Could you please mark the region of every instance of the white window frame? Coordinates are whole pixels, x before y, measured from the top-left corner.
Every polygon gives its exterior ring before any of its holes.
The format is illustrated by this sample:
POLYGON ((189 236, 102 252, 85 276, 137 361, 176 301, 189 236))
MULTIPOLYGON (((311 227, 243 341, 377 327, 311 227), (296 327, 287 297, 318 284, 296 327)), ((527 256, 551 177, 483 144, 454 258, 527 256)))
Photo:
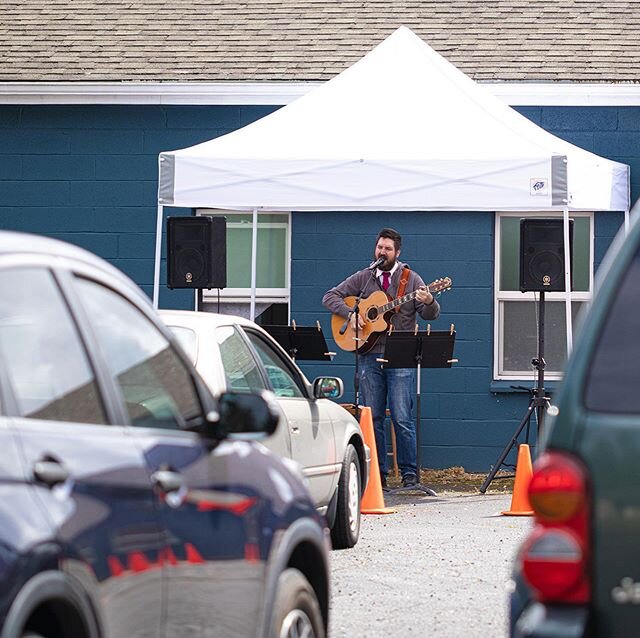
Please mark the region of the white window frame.
MULTIPOLYGON (((495 247, 494 278, 494 357, 493 376, 494 380, 514 381, 519 380, 534 380, 538 373, 532 366, 530 371, 506 372, 501 371, 504 354, 504 307, 503 302, 509 301, 537 303, 539 299, 539 293, 535 292, 505 291, 500 290, 501 257, 500 250, 501 239, 500 232, 500 220, 505 217, 534 218, 562 218, 562 211, 556 212, 496 212, 494 237, 495 247)), ((569 212, 569 218, 586 217, 590 219, 589 248, 589 291, 581 292, 575 291, 570 293, 571 302, 588 302, 592 299, 594 278, 594 231, 595 216, 593 212, 569 212)), ((565 301, 565 292, 547 292, 544 300, 552 302, 565 301)), ((559 380, 563 377, 561 372, 546 369, 545 378, 549 380, 559 380)), ((533 351, 532 358, 538 354, 533 351)))
MULTIPOLYGON (((287 232, 285 262, 285 286, 281 288, 256 288, 256 302, 268 304, 279 303, 290 304, 291 260, 291 213, 284 211, 274 211, 260 209, 258 213, 259 227, 266 228, 281 228, 285 225, 281 222, 260 222, 260 216, 267 214, 287 215, 287 232)), ((225 303, 251 304, 251 288, 229 288, 220 290, 212 289, 203 291, 203 302, 208 303, 217 303, 219 293, 220 302, 225 303)), ((196 215, 226 216, 228 226, 233 223, 233 217, 240 215, 252 215, 252 211, 246 211, 215 209, 196 209, 196 215)), ((246 268, 251 268, 249 263, 246 268)))

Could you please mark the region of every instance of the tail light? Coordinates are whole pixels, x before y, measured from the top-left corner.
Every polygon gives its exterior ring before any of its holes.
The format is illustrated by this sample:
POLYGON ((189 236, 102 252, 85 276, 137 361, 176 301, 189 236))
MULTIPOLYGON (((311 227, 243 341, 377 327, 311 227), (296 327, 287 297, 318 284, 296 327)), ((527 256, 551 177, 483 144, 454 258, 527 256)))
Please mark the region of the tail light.
POLYGON ((590 599, 589 553, 590 545, 590 497, 588 492, 586 471, 578 460, 568 454, 560 452, 546 452, 536 461, 529 487, 529 498, 536 517, 536 526, 524 544, 520 558, 524 576, 538 599, 545 602, 584 603, 590 599))

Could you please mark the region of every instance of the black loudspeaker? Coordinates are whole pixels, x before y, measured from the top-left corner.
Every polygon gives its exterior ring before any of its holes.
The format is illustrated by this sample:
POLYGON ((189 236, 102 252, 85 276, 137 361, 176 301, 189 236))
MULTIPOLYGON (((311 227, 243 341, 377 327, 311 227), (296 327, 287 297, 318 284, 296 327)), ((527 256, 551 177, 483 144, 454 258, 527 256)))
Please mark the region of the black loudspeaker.
MULTIPOLYGON (((565 290, 564 271, 565 267, 564 254, 564 240, 563 219, 547 219, 527 218, 520 220, 520 291, 525 292, 529 291, 546 292, 556 292, 565 290)), ((569 220, 569 246, 571 281, 573 281, 572 271, 573 253, 573 220, 569 220)))
POLYGON ((195 216, 193 217, 169 217, 167 221, 167 234, 168 288, 192 288, 197 289, 226 288, 226 217, 195 216))

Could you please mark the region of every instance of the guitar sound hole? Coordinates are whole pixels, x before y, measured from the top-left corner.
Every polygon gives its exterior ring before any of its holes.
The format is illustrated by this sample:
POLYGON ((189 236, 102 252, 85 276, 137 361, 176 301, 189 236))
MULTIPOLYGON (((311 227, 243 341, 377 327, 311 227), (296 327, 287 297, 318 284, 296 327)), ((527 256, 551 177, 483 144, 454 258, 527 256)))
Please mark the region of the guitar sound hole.
POLYGON ((378 317, 378 313, 377 308, 373 307, 372 307, 368 309, 367 314, 367 318, 369 321, 373 321, 378 317))

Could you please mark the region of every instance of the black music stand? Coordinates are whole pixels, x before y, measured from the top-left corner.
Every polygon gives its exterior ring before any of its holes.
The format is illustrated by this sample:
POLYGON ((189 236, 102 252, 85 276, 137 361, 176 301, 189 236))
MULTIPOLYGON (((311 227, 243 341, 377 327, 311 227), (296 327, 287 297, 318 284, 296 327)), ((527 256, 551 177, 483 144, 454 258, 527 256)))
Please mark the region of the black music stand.
POLYGON ((298 326, 293 321, 291 326, 273 325, 268 325, 262 326, 288 353, 293 360, 310 360, 331 361, 335 352, 329 352, 327 346, 319 321, 315 326, 298 326))
POLYGON ((431 331, 429 326, 425 332, 413 331, 392 331, 387 335, 384 355, 380 360, 385 368, 416 368, 416 468, 418 481, 416 485, 397 488, 389 491, 395 493, 407 491, 421 491, 432 496, 438 496, 434 490, 422 484, 421 477, 420 447, 421 441, 421 368, 451 368, 452 363, 457 362, 453 357, 456 332, 452 323, 450 331, 431 331))

